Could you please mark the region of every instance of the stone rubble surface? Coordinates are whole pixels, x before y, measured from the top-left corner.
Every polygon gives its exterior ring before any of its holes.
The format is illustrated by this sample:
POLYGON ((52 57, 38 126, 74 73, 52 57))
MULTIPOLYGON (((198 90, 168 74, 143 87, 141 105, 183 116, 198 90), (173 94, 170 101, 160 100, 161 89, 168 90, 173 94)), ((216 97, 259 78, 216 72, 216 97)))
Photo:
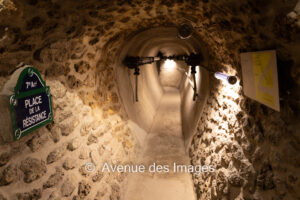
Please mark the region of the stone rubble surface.
MULTIPOLYGON (((196 32, 206 44, 210 57, 210 69, 235 74, 241 79, 240 52, 245 52, 270 49, 276 49, 279 63, 279 70, 284 70, 294 85, 300 84, 300 36, 299 4, 296 0, 286 1, 235 1, 231 0, 210 1, 206 0, 196 1, 183 0, 175 1, 168 0, 98 1, 93 0, 79 1, 43 1, 31 0, 17 1, 5 0, 0 2, 0 89, 21 62, 32 65, 38 69, 50 87, 53 100, 54 116, 54 123, 27 135, 19 141, 0 146, 0 199, 105 199, 119 199, 119 187, 124 179, 110 174, 95 176, 82 176, 79 170, 86 162, 108 162, 120 161, 124 163, 134 160, 138 147, 134 134, 125 128, 120 130, 115 135, 115 127, 123 126, 128 127, 126 113, 121 105, 114 76, 113 64, 121 44, 125 44, 129 36, 144 29, 164 26, 177 26, 188 20, 193 24, 196 32), (74 174, 74 192, 72 187, 49 193, 50 188, 44 189, 43 184, 47 182, 50 175, 55 174, 56 167, 60 167, 64 175, 55 187, 61 188, 71 173, 74 174), (80 147, 69 145, 72 151, 68 151, 68 143, 77 137, 80 141, 80 147), (26 189, 18 188, 24 184, 26 189), (99 152, 99 157, 95 156, 95 152, 99 152)), ((210 86, 211 91, 190 150, 191 164, 211 164, 217 167, 215 174, 200 174, 193 177, 198 199, 298 199, 300 195, 299 120, 295 121, 299 106, 299 87, 284 89, 297 93, 293 96, 285 92, 281 114, 244 97, 241 87, 231 88, 212 78, 210 86)))

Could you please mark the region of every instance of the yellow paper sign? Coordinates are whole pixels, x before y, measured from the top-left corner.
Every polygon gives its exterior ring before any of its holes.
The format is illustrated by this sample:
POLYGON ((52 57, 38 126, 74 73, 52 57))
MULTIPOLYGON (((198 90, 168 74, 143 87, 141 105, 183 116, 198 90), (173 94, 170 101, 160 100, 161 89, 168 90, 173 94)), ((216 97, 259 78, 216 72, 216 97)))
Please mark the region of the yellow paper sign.
POLYGON ((280 111, 279 101, 278 80, 277 72, 276 53, 275 51, 262 51, 260 52, 256 52, 242 53, 241 56, 242 71, 243 75, 243 80, 244 94, 249 97, 261 103, 278 111, 280 111))

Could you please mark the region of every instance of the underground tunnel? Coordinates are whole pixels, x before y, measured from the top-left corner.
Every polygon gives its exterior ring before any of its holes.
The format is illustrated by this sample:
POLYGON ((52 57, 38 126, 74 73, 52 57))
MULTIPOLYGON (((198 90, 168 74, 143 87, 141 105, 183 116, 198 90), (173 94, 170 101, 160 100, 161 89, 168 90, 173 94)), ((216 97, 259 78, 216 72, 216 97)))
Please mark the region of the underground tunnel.
POLYGON ((83 1, 67 0, 1 0, 0 8, 0 200, 56 200, 65 199, 80 200, 235 200, 300 200, 299 110, 300 106, 300 0, 276 0, 272 1, 244 0, 215 0, 164 0, 102 1, 90 0, 83 1))

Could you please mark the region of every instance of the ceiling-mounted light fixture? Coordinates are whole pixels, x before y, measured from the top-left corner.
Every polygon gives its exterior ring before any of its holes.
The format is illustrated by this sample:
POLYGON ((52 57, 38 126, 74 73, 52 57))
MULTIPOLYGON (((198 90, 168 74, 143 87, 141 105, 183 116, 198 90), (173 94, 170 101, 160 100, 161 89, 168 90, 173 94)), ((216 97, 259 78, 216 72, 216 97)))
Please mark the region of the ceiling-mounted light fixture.
POLYGON ((176 67, 176 62, 174 60, 168 59, 164 61, 163 65, 163 69, 164 69, 169 72, 174 71, 174 70, 176 67))
POLYGON ((201 54, 195 54, 193 53, 188 56, 189 55, 183 55, 165 56, 161 55, 154 57, 138 57, 128 56, 124 59, 123 64, 129 68, 135 70, 134 74, 136 77, 136 101, 138 101, 138 77, 140 74, 140 70, 139 68, 141 65, 150 64, 154 62, 164 61, 168 61, 164 64, 166 64, 170 65, 165 67, 172 67, 172 68, 176 66, 175 60, 184 61, 185 61, 187 65, 191 67, 191 73, 193 78, 194 84, 194 88, 193 86, 194 93, 193 100, 195 101, 197 96, 198 96, 197 92, 196 77, 196 66, 200 65, 200 62, 201 64, 203 58, 201 54))
POLYGON ((187 38, 191 37, 192 33, 193 33, 193 29, 192 25, 188 23, 185 23, 183 24, 178 27, 178 37, 181 39, 189 39, 187 38))
POLYGON ((233 76, 229 75, 219 72, 215 72, 214 74, 215 78, 219 79, 220 80, 225 81, 232 85, 234 85, 237 81, 237 80, 236 76, 233 76))
POLYGON ((175 68, 176 66, 175 60, 182 61, 184 61, 190 69, 190 70, 192 77, 194 94, 193 98, 194 102, 198 96, 197 91, 197 86, 196 82, 197 78, 197 73, 196 68, 197 66, 202 67, 208 71, 213 73, 216 78, 221 80, 226 81, 231 84, 236 84, 237 80, 236 76, 227 75, 223 73, 219 72, 213 72, 209 69, 201 64, 203 60, 203 58, 201 54, 195 54, 193 53, 189 55, 180 55, 168 56, 164 56, 161 54, 155 57, 139 57, 127 56, 123 62, 124 65, 131 69, 134 69, 134 74, 136 77, 136 101, 138 101, 138 76, 140 75, 140 71, 139 67, 142 65, 149 64, 156 62, 166 61, 165 62, 164 64, 166 68, 171 69, 175 68))

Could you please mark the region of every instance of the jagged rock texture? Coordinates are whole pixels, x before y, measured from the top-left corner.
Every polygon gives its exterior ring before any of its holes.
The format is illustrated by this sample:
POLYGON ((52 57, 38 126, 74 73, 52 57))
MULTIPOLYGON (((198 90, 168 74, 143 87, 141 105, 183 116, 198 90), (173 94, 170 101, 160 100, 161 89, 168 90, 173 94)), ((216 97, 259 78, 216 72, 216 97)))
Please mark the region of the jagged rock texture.
POLYGON ((175 26, 187 21, 191 23, 206 44, 210 57, 209 68, 234 73, 241 79, 241 73, 239 53, 243 52, 270 49, 276 49, 279 62, 279 70, 288 81, 280 82, 282 97, 282 113, 277 113, 244 97, 240 86, 229 88, 217 81, 211 80, 211 93, 190 150, 192 164, 214 164, 218 170, 213 174, 194 175, 194 181, 199 199, 300 199, 299 189, 299 128, 295 124, 296 114, 299 110, 299 93, 294 92, 300 82, 300 57, 299 10, 294 10, 297 0, 253 1, 225 1, 151 0, 115 1, 27 0, 15 1, 5 0, 0 2, 0 89, 20 62, 32 65, 39 70, 52 90, 54 113, 54 123, 43 128, 17 142, 1 146, 0 155, 0 199, 62 199, 62 197, 77 199, 119 199, 119 184, 123 179, 112 174, 101 177, 80 172, 81 166, 88 161, 95 162, 97 168, 101 162, 118 160, 123 163, 133 159, 136 146, 134 137, 127 126, 126 115, 120 103, 114 78, 113 62, 120 47, 134 33, 153 27, 168 26, 175 26), (74 185, 66 186, 70 176, 75 178, 74 185), (15 189, 17 184, 26 184, 26 189, 15 189), (25 163, 29 161, 35 169, 27 167, 25 163), (75 141, 80 138, 80 145, 75 141))

